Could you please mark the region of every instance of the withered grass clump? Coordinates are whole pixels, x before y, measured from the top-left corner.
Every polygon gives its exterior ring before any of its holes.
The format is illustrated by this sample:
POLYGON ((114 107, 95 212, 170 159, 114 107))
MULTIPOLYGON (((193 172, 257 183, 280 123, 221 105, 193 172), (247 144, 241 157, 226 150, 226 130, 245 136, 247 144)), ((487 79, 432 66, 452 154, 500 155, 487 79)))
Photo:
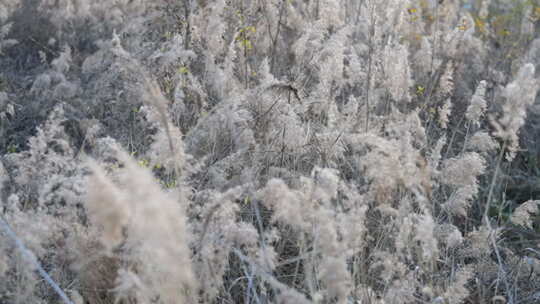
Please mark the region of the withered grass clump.
POLYGON ((89 304, 110 304, 117 303, 115 294, 111 291, 116 287, 118 271, 121 265, 119 258, 102 255, 93 259, 78 269, 79 292, 83 299, 89 304))

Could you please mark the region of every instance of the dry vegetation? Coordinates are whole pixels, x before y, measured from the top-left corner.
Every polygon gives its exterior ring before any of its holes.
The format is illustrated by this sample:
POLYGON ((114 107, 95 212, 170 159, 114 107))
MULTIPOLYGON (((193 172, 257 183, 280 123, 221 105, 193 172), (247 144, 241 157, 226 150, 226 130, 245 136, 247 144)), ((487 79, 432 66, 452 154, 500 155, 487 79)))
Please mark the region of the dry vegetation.
POLYGON ((540 0, 529 0, 83 0, 1 0, 0 5, 0 303, 141 304, 241 303, 258 304, 337 303, 341 304, 456 303, 540 303, 540 100, 540 0))

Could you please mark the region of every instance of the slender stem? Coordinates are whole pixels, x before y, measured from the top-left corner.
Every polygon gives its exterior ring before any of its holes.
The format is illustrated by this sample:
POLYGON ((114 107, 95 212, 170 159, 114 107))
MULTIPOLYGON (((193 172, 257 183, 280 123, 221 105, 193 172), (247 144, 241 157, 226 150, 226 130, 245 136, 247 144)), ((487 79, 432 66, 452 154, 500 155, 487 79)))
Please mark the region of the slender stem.
POLYGON ((184 16, 186 24, 186 28, 184 42, 184 49, 189 49, 189 44, 191 37, 191 26, 190 22, 191 8, 191 0, 185 0, 184 5, 184 16))
POLYGON ((501 148, 501 150, 498 156, 497 163, 496 162, 495 172, 491 181, 491 182, 486 203, 486 206, 484 212, 483 219, 489 226, 489 219, 488 217, 494 190, 496 182, 500 169, 500 164, 501 164, 505 149, 506 149, 507 141, 505 140, 501 148))
MULTIPOLYGON (((375 22, 375 18, 374 5, 370 2, 370 26, 368 36, 368 67, 367 76, 366 99, 366 115, 365 128, 365 132, 368 132, 369 127, 370 111, 370 90, 372 74, 372 68, 373 46, 373 41, 375 22)), ((358 107, 357 117, 359 117, 360 107, 358 107)), ((356 124, 359 125, 359 120, 356 124)))
POLYGON ((465 116, 463 115, 452 133, 452 135, 450 141, 449 140, 444 158, 444 159, 448 159, 448 157, 451 151, 452 145, 455 139, 455 137, 462 123, 465 118, 465 116))
POLYGON ((469 120, 466 124, 466 131, 463 145, 461 153, 462 154, 464 153, 467 147, 469 138, 470 131, 471 125, 470 121, 469 120))
POLYGON ((496 243, 494 232, 489 219, 489 211, 497 178, 504 153, 507 143, 506 139, 503 144, 497 160, 495 171, 492 179, 484 212, 483 220, 489 231, 489 238, 492 246, 495 252, 499 268, 499 272, 503 278, 503 282, 506 288, 507 294, 510 298, 508 303, 513 303, 512 294, 511 296, 510 287, 506 279, 506 273, 502 266, 503 262, 500 252, 496 243))
POLYGON ((276 32, 274 36, 275 37, 271 37, 272 39, 271 60, 270 65, 270 69, 271 73, 275 74, 274 68, 275 64, 275 56, 277 47, 277 43, 279 36, 280 33, 282 20, 285 6, 285 0, 282 0, 280 7, 279 17, 278 19, 276 32))
POLYGON ((434 16, 435 28, 433 32, 433 42, 431 58, 430 67, 430 75, 434 74, 433 73, 433 67, 435 58, 438 48, 437 49, 437 44, 438 40, 437 39, 439 24, 438 7, 439 9, 439 1, 435 1, 435 12, 434 16))
POLYGON ((241 1, 241 5, 240 10, 242 25, 242 31, 240 34, 243 48, 244 62, 244 72, 245 90, 249 89, 249 85, 248 64, 248 39, 249 39, 247 34, 245 18, 245 10, 243 1, 241 1))
POLYGON ((373 46, 374 24, 374 17, 373 6, 371 10, 370 24, 369 43, 368 41, 369 46, 368 63, 368 77, 367 81, 368 81, 367 87, 366 98, 366 130, 364 131, 368 132, 370 115, 370 92, 372 73, 372 66, 373 46))
POLYGON ((9 238, 11 238, 26 260, 32 264, 36 268, 38 272, 45 281, 49 284, 62 300, 66 304, 74 304, 68 297, 65 293, 59 286, 42 267, 34 254, 25 246, 21 240, 11 228, 7 222, 0 216, 0 225, 4 230, 9 238))
MULTIPOLYGON (((245 88, 246 90, 249 89, 249 84, 248 65, 248 56, 247 43, 243 43, 244 45, 244 60, 245 80, 245 88)), ((245 36, 244 37, 243 39, 247 39, 246 36, 246 34, 242 34, 245 36)))

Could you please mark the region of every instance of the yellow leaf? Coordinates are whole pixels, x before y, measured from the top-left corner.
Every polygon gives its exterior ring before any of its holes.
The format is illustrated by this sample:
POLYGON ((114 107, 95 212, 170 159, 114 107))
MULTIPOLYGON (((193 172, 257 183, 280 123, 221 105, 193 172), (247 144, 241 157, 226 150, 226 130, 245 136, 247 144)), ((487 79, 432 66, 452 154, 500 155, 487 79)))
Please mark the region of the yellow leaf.
POLYGON ((178 71, 181 74, 187 74, 189 73, 189 69, 187 67, 183 66, 179 68, 178 71))
POLYGON ((9 145, 7 148, 7 152, 10 153, 16 153, 17 151, 17 147, 14 145, 9 145))
POLYGON ((422 86, 417 86, 417 89, 416 94, 419 95, 423 95, 425 91, 425 88, 422 86))
POLYGON ((534 16, 536 19, 540 18, 540 6, 539 6, 535 8, 534 11, 534 16))
POLYGON ((252 49, 252 45, 250 40, 248 39, 244 39, 241 41, 241 45, 248 50, 251 50, 252 49))
POLYGON ((475 18, 475 26, 480 32, 485 33, 486 29, 485 28, 485 21, 479 18, 475 18))
POLYGON ((503 29, 500 33, 501 36, 509 36, 511 33, 511 31, 505 28, 506 29, 503 29))
POLYGON ((463 20, 465 21, 462 21, 461 25, 458 26, 458 29, 464 31, 469 28, 469 24, 468 26, 467 21, 463 20))

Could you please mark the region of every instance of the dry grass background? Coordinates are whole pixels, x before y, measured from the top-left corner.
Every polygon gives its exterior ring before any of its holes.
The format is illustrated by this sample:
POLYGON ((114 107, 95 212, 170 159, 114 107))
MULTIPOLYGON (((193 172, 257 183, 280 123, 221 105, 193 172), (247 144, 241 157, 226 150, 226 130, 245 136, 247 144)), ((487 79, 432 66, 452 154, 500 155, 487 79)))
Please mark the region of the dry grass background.
POLYGON ((0 303, 144 304, 149 303, 341 303, 537 303, 540 299, 539 185, 538 104, 540 49, 540 1, 388 0, 148 1, 8 0, 0 5, 0 303))

